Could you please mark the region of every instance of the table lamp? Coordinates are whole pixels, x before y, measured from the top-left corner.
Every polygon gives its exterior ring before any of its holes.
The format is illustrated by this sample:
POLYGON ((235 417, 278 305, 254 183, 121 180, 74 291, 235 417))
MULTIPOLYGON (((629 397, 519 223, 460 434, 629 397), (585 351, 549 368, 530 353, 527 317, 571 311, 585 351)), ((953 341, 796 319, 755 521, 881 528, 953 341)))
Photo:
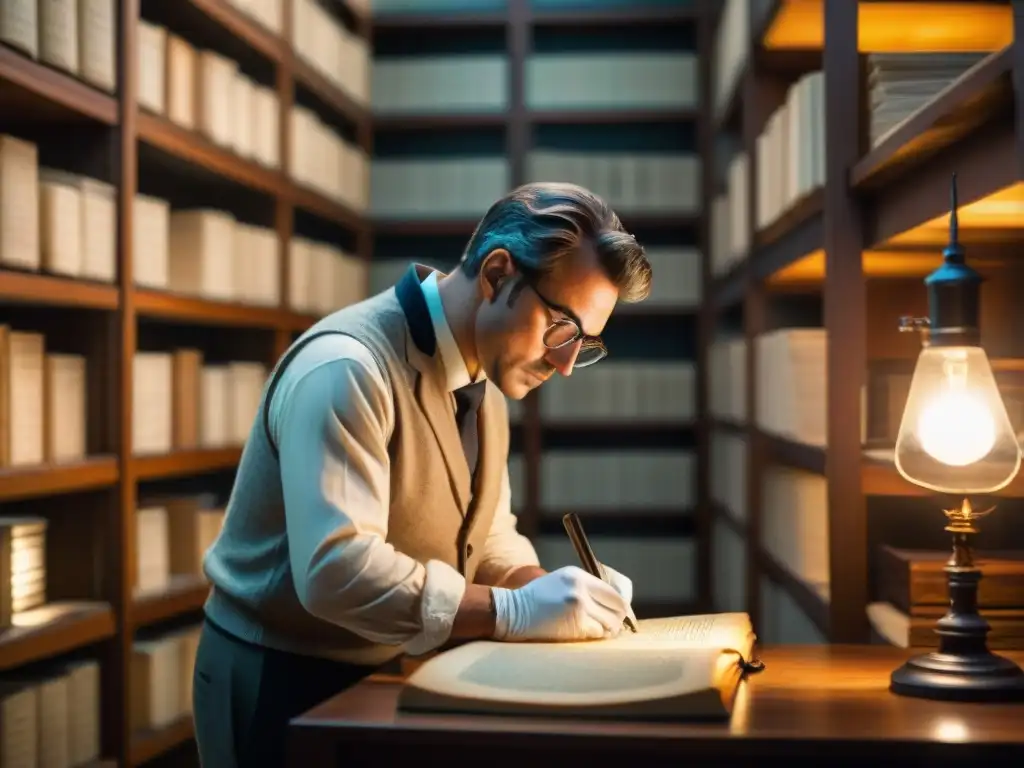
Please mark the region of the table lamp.
POLYGON ((938 651, 915 656, 891 674, 890 690, 898 694, 929 699, 964 701, 1010 700, 1024 697, 1024 671, 1011 660, 991 652, 987 646, 988 623, 978 614, 977 597, 981 572, 973 559, 970 537, 977 533, 977 521, 995 508, 975 509, 970 497, 991 494, 1009 485, 1021 467, 1021 452, 986 355, 980 345, 979 314, 981 276, 965 263, 965 252, 958 240, 956 178, 953 174, 949 246, 943 251, 944 263, 926 278, 929 307, 928 318, 902 318, 900 330, 921 331, 922 341, 896 443, 894 464, 901 475, 912 483, 938 493, 952 495, 959 503, 946 511, 946 531, 952 534, 952 553, 945 566, 950 602, 948 612, 937 621, 938 651))

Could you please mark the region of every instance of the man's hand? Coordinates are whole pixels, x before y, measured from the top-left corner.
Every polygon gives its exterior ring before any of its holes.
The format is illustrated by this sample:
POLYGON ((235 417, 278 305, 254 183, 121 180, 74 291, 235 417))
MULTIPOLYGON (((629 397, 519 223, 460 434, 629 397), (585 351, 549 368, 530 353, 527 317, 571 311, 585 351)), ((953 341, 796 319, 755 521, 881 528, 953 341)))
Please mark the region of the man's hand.
POLYGON ((534 580, 547 574, 547 571, 538 566, 527 565, 515 568, 508 572, 499 584, 493 585, 512 589, 516 589, 524 586, 534 580))
POLYGON ((495 612, 495 638, 501 640, 569 641, 613 637, 620 633, 629 608, 622 595, 609 584, 575 566, 568 566, 543 576, 518 589, 493 588, 495 612))
POLYGON ((628 608, 627 614, 634 624, 638 621, 633 611, 631 604, 633 597, 633 585, 631 579, 615 570, 606 564, 600 563, 601 574, 603 579, 609 583, 622 597, 628 608))

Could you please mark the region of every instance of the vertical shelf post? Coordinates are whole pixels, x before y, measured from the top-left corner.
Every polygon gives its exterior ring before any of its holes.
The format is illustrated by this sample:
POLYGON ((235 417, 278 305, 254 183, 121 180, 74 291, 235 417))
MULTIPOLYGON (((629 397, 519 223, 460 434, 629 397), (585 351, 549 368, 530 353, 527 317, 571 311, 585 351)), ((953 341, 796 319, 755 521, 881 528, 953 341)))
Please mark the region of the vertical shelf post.
POLYGON ((827 367, 827 426, 826 477, 828 484, 828 520, 830 568, 829 641, 836 643, 867 643, 869 634, 867 615, 868 563, 866 509, 861 473, 862 453, 860 399, 867 363, 865 311, 866 294, 862 258, 863 242, 862 217, 848 182, 848 170, 859 158, 863 147, 859 98, 850 95, 861 93, 861 70, 858 46, 858 0, 831 0, 825 5, 823 54, 826 164, 824 199, 824 248, 826 256, 824 295, 824 321, 828 336, 827 367))

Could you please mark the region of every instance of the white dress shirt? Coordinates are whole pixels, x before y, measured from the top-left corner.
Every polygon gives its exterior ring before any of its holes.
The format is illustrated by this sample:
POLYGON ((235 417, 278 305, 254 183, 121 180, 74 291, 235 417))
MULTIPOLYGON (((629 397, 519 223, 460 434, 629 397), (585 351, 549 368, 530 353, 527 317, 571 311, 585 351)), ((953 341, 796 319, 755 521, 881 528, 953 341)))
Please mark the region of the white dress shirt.
MULTIPOLYGON (((376 642, 401 646, 413 656, 436 648, 447 640, 467 583, 458 571, 439 560, 421 564, 384 541, 388 530, 390 473, 387 445, 394 428, 394 408, 387 386, 367 346, 350 336, 330 334, 311 341, 283 372, 270 410, 271 429, 279 446, 290 559, 299 597, 316 615, 376 642)), ((517 567, 539 564, 533 545, 516 530, 506 466, 497 507, 477 572, 476 581, 495 584, 517 567)), ((431 273, 422 283, 450 393, 471 382, 470 376, 446 319, 437 284, 437 273, 431 273)))

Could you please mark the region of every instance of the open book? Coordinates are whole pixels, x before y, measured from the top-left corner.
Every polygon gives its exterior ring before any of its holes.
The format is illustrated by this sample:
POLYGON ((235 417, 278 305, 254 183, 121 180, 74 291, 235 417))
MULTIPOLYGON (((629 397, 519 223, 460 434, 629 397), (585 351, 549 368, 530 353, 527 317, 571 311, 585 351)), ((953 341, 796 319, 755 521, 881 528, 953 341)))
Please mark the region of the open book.
POLYGON ((724 719, 730 716, 737 689, 745 672, 761 668, 752 657, 756 640, 748 614, 742 612, 640 620, 635 634, 625 629, 618 637, 603 640, 560 643, 476 641, 446 651, 427 661, 408 677, 399 698, 399 709, 418 711, 601 717, 632 719, 724 719))

